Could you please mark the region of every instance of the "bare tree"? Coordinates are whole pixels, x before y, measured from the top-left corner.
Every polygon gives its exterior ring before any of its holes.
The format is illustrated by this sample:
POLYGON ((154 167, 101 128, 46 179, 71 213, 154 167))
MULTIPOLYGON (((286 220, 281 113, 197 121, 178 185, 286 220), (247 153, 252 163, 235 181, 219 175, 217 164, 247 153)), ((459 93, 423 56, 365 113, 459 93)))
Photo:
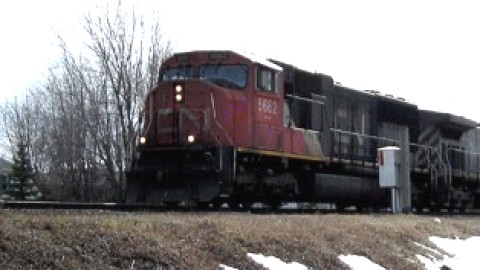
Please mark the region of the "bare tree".
POLYGON ((136 133, 142 120, 139 116, 143 99, 147 91, 153 87, 157 79, 158 68, 163 60, 170 52, 169 42, 163 43, 159 22, 155 22, 146 32, 144 19, 136 13, 134 8, 130 11, 124 11, 119 3, 113 13, 106 9, 99 17, 88 13, 84 18, 84 27, 89 39, 86 43, 92 55, 89 62, 83 62, 81 66, 73 59, 64 45, 64 58, 70 76, 76 79, 82 86, 82 94, 76 96, 81 98, 79 102, 85 104, 83 115, 91 137, 95 142, 96 152, 106 169, 108 178, 118 189, 119 193, 123 194, 125 181, 124 173, 130 164, 133 155, 136 133), (89 106, 85 106, 87 101, 89 106))
POLYGON ((14 145, 15 138, 24 138, 31 146, 32 163, 36 170, 58 179, 66 186, 71 186, 78 200, 93 200, 91 187, 104 175, 115 192, 112 197, 121 200, 125 185, 125 171, 130 166, 138 130, 143 120, 141 116, 142 103, 147 91, 155 86, 158 76, 158 70, 162 62, 171 52, 169 42, 164 40, 159 22, 155 21, 148 23, 143 15, 139 15, 134 8, 124 9, 119 0, 114 9, 100 8, 101 12, 96 14, 88 13, 82 18, 82 25, 87 37, 82 41, 86 48, 79 54, 74 53, 63 39, 59 35, 60 47, 64 55, 56 67, 52 68, 43 86, 36 88, 30 92, 24 102, 17 101, 4 104, 2 119, 10 145, 14 145))

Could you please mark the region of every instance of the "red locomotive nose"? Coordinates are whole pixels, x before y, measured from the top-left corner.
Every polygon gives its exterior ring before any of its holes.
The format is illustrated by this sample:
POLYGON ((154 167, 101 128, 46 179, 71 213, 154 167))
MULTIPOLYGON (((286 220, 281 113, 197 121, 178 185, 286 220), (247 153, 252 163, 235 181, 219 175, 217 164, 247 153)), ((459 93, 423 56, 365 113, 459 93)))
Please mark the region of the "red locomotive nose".
POLYGON ((177 81, 161 83, 155 90, 150 93, 147 99, 146 120, 144 134, 144 143, 141 145, 190 145, 195 145, 200 143, 205 146, 216 144, 212 129, 213 123, 212 117, 214 109, 214 96, 217 95, 215 87, 207 82, 197 79, 185 81, 177 81))

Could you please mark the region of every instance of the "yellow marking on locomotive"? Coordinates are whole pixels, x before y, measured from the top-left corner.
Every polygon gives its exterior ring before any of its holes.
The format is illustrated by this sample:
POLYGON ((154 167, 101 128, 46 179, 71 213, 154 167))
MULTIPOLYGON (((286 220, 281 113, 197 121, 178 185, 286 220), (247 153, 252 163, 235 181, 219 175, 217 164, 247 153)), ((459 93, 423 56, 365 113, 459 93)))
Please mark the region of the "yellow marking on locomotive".
POLYGON ((264 150, 252 149, 240 147, 238 147, 237 150, 238 152, 247 153, 252 153, 262 155, 287 158, 298 159, 312 161, 323 161, 326 160, 322 157, 313 156, 297 154, 287 153, 269 150, 264 150))

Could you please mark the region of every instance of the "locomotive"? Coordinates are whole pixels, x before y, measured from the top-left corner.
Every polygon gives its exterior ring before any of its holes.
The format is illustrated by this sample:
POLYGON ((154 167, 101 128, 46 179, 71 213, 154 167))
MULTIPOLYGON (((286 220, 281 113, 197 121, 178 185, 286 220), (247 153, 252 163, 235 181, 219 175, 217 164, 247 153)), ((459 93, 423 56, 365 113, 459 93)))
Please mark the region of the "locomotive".
POLYGON ((412 199, 412 206, 418 209, 462 209, 477 207, 480 203, 480 188, 478 142, 479 134, 476 122, 456 115, 422 110, 404 99, 382 94, 373 90, 362 91, 342 86, 327 75, 309 72, 276 60, 267 60, 230 51, 193 51, 174 55, 165 61, 160 69, 158 85, 148 93, 145 99, 143 116, 145 120, 139 139, 136 153, 127 176, 126 202, 134 203, 177 205, 183 203, 215 207, 227 203, 230 208, 249 207, 254 203, 261 202, 275 208, 286 202, 333 203, 340 209, 350 206, 363 207, 380 207, 388 205, 389 193, 379 187, 377 153, 379 147, 398 144, 400 128, 409 128, 412 199))

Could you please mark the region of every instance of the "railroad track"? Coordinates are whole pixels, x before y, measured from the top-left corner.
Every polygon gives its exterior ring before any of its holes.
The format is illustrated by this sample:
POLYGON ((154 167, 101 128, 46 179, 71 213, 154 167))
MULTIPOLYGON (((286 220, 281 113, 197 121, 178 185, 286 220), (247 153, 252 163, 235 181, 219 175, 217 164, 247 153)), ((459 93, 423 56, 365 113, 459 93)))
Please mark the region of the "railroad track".
POLYGON ((51 201, 0 201, 0 208, 9 209, 53 209, 76 210, 97 210, 120 211, 140 211, 163 212, 169 211, 184 212, 236 212, 265 213, 317 213, 336 212, 332 210, 316 209, 272 209, 268 208, 232 209, 226 207, 216 208, 200 208, 192 206, 176 206, 158 205, 136 204, 112 203, 93 203, 73 202, 51 201))
MULTIPOLYGON (((137 204, 111 203, 94 203, 74 202, 52 201, 0 201, 0 209, 47 209, 80 210, 96 210, 119 211, 133 211, 140 212, 144 211, 153 212, 182 212, 213 213, 218 212, 222 213, 237 212, 242 212, 256 214, 327 214, 331 213, 340 214, 391 214, 387 209, 372 211, 374 210, 366 210, 358 211, 354 209, 341 211, 333 209, 287 208, 274 209, 266 207, 256 207, 248 209, 232 209, 224 207, 220 208, 200 208, 189 206, 176 206, 137 204)), ((438 212, 423 212, 415 211, 411 214, 423 215, 442 216, 480 216, 480 210, 468 210, 464 212, 456 211, 452 212, 445 210, 438 212)))
POLYGON ((93 203, 75 202, 53 201, 0 201, 0 208, 13 209, 52 209, 93 210, 101 210, 124 211, 131 211, 158 210, 158 211, 167 209, 163 206, 149 205, 142 205, 138 204, 132 205, 120 203, 93 203))

